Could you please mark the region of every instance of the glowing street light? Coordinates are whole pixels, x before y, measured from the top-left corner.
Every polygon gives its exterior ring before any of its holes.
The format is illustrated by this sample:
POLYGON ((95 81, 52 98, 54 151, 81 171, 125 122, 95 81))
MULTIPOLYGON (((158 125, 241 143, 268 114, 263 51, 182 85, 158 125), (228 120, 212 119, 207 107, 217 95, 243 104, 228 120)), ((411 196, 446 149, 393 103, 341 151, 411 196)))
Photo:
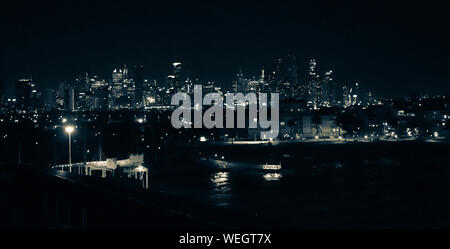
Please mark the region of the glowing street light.
POLYGON ((70 125, 69 125, 65 127, 65 132, 68 133, 69 149, 68 148, 69 152, 69 168, 70 172, 72 172, 72 168, 71 151, 71 134, 75 129, 75 127, 70 125))
POLYGON ((65 128, 65 132, 69 133, 69 134, 73 132, 75 128, 74 127, 69 125, 70 126, 66 126, 65 128))

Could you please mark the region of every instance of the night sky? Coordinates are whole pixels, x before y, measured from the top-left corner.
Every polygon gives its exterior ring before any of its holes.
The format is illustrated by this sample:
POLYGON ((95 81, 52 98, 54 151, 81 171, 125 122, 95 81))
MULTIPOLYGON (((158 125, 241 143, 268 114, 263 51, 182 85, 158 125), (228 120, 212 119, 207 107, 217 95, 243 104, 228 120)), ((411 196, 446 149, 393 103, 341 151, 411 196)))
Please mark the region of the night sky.
POLYGON ((86 71, 110 79, 113 68, 123 65, 144 64, 146 77, 160 79, 169 73, 171 61, 182 61, 190 75, 199 77, 201 82, 214 80, 228 87, 240 67, 246 75, 258 75, 262 65, 268 70, 272 69, 276 58, 288 54, 297 55, 300 78, 306 77, 308 59, 315 58, 321 71, 334 69, 336 81, 342 84, 358 82, 366 89, 385 96, 395 96, 418 93, 449 94, 449 28, 450 22, 445 2, 426 1, 421 4, 409 2, 395 4, 379 1, 370 4, 366 1, 342 2, 297 1, 293 2, 269 1, 210 1, 206 2, 186 1, 80 1, 19 1, 10 6, 2 6, 0 10, 0 80, 4 81, 6 93, 14 95, 15 81, 19 78, 30 74, 41 87, 56 87, 58 83, 71 80, 75 75, 86 71))

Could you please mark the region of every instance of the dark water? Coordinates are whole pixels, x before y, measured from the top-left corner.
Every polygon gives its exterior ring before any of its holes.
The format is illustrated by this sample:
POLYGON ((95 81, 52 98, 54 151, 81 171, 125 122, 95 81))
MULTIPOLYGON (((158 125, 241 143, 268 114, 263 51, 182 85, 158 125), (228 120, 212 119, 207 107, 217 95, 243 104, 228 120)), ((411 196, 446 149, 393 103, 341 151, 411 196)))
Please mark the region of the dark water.
POLYGON ((150 169, 150 189, 184 197, 215 206, 233 210, 256 218, 269 226, 292 227, 436 227, 450 226, 450 184, 449 143, 424 143, 408 142, 404 143, 309 144, 266 146, 216 146, 194 149, 189 152, 200 157, 194 161, 178 158, 177 163, 172 162, 165 165, 147 165, 150 169))

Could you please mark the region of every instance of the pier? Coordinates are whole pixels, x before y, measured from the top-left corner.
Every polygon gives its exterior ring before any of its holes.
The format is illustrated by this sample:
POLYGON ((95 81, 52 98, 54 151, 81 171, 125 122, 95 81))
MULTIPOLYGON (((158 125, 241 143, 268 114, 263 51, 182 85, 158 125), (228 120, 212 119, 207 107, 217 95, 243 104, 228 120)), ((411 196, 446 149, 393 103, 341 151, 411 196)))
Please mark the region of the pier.
POLYGON ((105 178, 109 175, 114 176, 119 168, 121 176, 125 176, 129 178, 133 178, 138 179, 142 182, 142 187, 147 190, 149 186, 148 179, 148 168, 143 166, 144 160, 144 154, 132 154, 126 159, 118 160, 115 158, 106 158, 100 150, 99 154, 102 155, 99 157, 103 160, 73 163, 65 164, 61 164, 52 166, 53 169, 67 171, 76 173, 80 175, 92 176, 93 172, 96 171, 101 172, 101 177, 105 178))

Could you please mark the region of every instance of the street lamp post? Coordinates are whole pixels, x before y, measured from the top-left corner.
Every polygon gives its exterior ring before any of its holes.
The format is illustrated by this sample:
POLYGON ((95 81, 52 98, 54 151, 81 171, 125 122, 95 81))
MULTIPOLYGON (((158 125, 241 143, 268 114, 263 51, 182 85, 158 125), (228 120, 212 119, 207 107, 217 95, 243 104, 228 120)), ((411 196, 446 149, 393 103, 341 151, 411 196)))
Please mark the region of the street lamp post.
POLYGON ((71 151, 71 134, 74 130, 75 129, 74 127, 69 125, 65 127, 65 132, 68 133, 68 143, 69 159, 69 171, 72 172, 72 168, 71 151))

